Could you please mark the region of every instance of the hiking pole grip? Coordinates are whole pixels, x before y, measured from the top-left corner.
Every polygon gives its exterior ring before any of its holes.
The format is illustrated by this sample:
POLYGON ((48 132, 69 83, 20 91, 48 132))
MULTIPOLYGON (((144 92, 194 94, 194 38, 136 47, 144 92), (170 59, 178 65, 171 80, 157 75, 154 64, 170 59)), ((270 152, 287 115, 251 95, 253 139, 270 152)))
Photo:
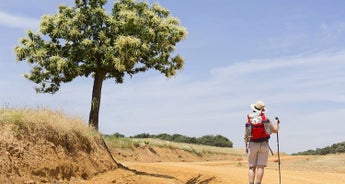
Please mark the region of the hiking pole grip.
POLYGON ((275 119, 280 125, 280 121, 278 117, 275 117, 275 119))

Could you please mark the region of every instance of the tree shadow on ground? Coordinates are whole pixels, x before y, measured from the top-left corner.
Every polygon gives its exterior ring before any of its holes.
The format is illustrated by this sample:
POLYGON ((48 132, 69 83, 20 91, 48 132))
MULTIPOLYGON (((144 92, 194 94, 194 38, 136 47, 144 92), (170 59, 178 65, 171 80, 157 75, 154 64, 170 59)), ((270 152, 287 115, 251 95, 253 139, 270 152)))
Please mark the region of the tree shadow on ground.
POLYGON ((212 177, 204 180, 200 180, 202 175, 200 173, 199 175, 193 178, 192 178, 185 183, 188 184, 207 184, 216 178, 214 177, 212 177))

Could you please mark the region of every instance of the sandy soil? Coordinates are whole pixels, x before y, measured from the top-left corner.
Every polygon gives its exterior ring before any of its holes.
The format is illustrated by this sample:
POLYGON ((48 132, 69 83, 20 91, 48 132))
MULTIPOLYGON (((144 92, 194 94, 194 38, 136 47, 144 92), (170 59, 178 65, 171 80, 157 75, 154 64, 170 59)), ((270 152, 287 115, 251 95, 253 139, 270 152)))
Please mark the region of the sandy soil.
MULTIPOLYGON (((247 169, 245 160, 238 159, 238 160, 207 161, 199 162, 154 162, 150 163, 142 162, 122 162, 123 165, 131 169, 142 172, 138 174, 121 169, 110 171, 97 176, 87 181, 78 181, 78 183, 83 183, 87 184, 96 183, 113 183, 130 184, 139 183, 182 184, 208 184, 247 183, 247 169)), ((343 184, 345 181, 345 154, 340 155, 318 156, 282 156, 281 161, 282 161, 281 168, 282 183, 289 184, 343 184)), ((275 184, 279 183, 278 165, 275 161, 276 157, 270 157, 269 165, 265 170, 265 174, 263 183, 268 184, 275 184)))

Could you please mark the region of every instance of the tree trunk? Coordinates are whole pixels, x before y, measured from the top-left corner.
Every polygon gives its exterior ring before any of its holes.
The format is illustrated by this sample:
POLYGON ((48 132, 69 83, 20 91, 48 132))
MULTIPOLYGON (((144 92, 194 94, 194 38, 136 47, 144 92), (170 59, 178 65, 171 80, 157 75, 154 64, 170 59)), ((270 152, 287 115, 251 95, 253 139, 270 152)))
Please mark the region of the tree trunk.
POLYGON ((101 71, 96 71, 94 81, 92 96, 91 104, 91 108, 89 116, 89 126, 91 126, 98 130, 99 126, 99 114, 101 98, 101 93, 103 81, 105 77, 105 72, 101 71))

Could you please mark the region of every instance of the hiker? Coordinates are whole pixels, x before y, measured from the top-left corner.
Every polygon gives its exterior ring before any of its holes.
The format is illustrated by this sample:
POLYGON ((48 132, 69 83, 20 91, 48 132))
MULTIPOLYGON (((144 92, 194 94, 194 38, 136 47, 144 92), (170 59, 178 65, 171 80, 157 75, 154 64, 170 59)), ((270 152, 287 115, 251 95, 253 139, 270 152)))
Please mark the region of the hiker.
POLYGON ((257 101, 256 103, 251 105, 252 112, 247 115, 247 120, 246 124, 245 137, 246 151, 248 158, 249 174, 248 172, 249 180, 249 184, 254 184, 255 176, 256 173, 256 184, 261 184, 262 179, 264 174, 264 167, 266 167, 268 159, 268 154, 271 150, 268 142, 271 133, 277 133, 279 129, 279 122, 278 117, 275 122, 275 126, 271 123, 269 119, 265 116, 266 110, 264 101, 257 101))

